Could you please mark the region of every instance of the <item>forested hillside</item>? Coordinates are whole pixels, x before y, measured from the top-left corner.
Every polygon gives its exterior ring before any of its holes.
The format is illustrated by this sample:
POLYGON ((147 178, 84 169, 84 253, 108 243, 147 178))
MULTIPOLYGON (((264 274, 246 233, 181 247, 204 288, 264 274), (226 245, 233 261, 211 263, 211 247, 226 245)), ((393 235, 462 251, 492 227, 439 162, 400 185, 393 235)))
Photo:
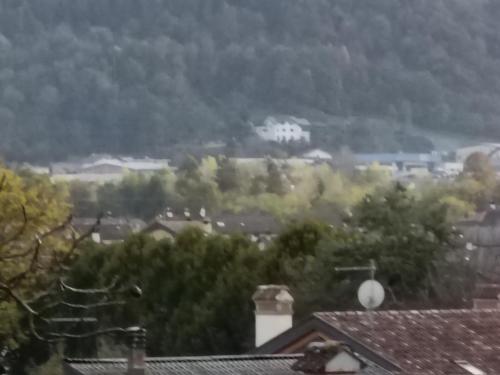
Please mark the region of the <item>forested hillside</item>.
MULTIPOLYGON (((168 145, 188 140, 193 142, 243 137, 247 131, 246 122, 256 112, 296 114, 310 117, 316 114, 339 117, 381 118, 398 128, 405 124, 468 134, 500 136, 500 2, 496 0, 209 0, 5 0, 0 3, 0 153, 7 159, 43 160, 97 152, 162 155, 168 145)), ((366 137, 366 125, 349 132, 351 139, 366 137)))

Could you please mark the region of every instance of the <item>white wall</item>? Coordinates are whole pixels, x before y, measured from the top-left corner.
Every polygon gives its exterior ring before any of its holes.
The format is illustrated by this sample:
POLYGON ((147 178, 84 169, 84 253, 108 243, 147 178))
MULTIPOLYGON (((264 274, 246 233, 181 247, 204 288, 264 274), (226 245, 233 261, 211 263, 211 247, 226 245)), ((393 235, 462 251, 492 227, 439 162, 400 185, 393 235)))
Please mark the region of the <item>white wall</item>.
POLYGON ((293 323, 292 319, 292 315, 266 314, 262 314, 256 313, 255 341, 256 347, 258 347, 282 333, 288 329, 292 328, 293 323))
POLYGON ((293 123, 285 122, 283 123, 269 123, 264 126, 260 126, 255 128, 256 134, 262 139, 267 141, 284 142, 288 142, 303 141, 309 143, 310 141, 310 131, 305 131, 298 125, 293 123))
POLYGON ((349 354, 345 352, 340 352, 342 353, 337 354, 334 358, 327 363, 325 367, 325 373, 333 373, 354 374, 358 373, 361 369, 361 364, 359 360, 349 354))

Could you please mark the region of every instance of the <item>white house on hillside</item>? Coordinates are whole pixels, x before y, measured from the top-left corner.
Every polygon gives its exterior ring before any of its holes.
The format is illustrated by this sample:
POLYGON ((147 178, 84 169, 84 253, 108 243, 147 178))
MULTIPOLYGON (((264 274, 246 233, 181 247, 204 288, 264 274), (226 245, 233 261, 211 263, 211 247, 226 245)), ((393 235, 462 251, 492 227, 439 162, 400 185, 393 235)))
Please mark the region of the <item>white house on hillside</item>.
POLYGON ((257 135, 262 139, 266 141, 272 141, 280 143, 297 142, 303 142, 310 143, 310 132, 302 129, 303 127, 311 124, 306 120, 289 116, 285 117, 275 117, 269 116, 264 122, 264 126, 259 126, 254 128, 257 135))

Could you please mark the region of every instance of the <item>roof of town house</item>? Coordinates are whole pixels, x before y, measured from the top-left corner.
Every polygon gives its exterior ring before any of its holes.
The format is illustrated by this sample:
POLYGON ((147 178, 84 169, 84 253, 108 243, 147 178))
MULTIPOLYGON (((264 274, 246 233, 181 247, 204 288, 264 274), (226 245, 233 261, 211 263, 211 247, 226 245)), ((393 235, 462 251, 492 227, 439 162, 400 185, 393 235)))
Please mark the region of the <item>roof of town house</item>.
POLYGON ((92 154, 88 157, 73 161, 52 163, 50 168, 53 174, 61 174, 68 173, 72 174, 79 173, 83 173, 90 169, 102 166, 112 166, 133 171, 154 171, 169 168, 169 160, 167 159, 138 158, 130 157, 116 157, 109 155, 92 154))
MULTIPOLYGON (((98 227, 98 231, 102 240, 117 241, 123 240, 132 234, 140 231, 147 225, 143 220, 135 218, 113 217, 104 217, 100 219, 100 223, 98 227)), ((97 220, 96 218, 90 218, 76 217, 72 219, 72 225, 78 233, 82 234, 88 231, 96 224, 97 220)))
POLYGON ((302 126, 311 126, 311 125, 310 121, 304 118, 300 118, 295 116, 287 115, 271 115, 273 116, 269 116, 263 121, 265 122, 286 123, 286 122, 291 123, 293 123, 302 126))
POLYGON ((154 219, 156 220, 146 226, 143 230, 144 233, 149 233, 156 230, 161 229, 175 236, 176 235, 188 228, 198 228, 203 230, 203 223, 199 221, 193 220, 172 221, 168 221, 159 219, 154 219))
POLYGON ((458 365, 456 361, 464 361, 487 374, 500 374, 500 310, 425 310, 423 311, 396 311, 358 312, 326 312, 314 314, 317 318, 351 336, 353 339, 361 342, 373 350, 393 360, 408 374, 471 374, 458 365))
POLYGON ((325 159, 330 160, 333 158, 331 154, 321 149, 314 149, 302 154, 303 159, 304 158, 325 159))
POLYGON ((164 213, 157 215, 156 219, 167 222, 175 221, 206 221, 211 219, 207 216, 206 210, 202 209, 198 211, 192 211, 188 210, 180 211, 175 211, 167 209, 164 213), (203 215, 199 212, 202 211, 203 215))
POLYGON ((494 208, 478 214, 471 218, 458 222, 457 225, 462 232, 466 241, 470 242, 479 247, 495 247, 500 248, 500 209, 494 208))
POLYGON ((374 153, 370 154, 355 154, 354 157, 356 161, 363 163, 373 163, 377 162, 382 163, 395 163, 399 162, 414 163, 418 163, 441 162, 442 159, 440 154, 434 153, 424 154, 406 153, 374 153))
POLYGON ((493 209, 488 210, 485 214, 481 223, 482 226, 496 226, 500 225, 500 209, 493 208, 493 209))
POLYGON ((480 211, 466 217, 458 222, 457 225, 461 227, 479 225, 482 223, 487 213, 487 211, 480 211))
POLYGON ((91 163, 81 165, 81 168, 83 171, 87 169, 105 165, 108 165, 130 170, 133 171, 143 171, 160 170, 169 167, 168 160, 164 159, 153 159, 147 158, 141 159, 137 159, 129 157, 124 157, 120 158, 103 158, 91 163))
MULTIPOLYGON (((300 354, 289 354, 285 355, 240 355, 218 356, 184 357, 146 358, 146 375, 295 375, 303 373, 292 370, 292 365, 304 356, 300 354)), ((68 374, 83 375, 124 374, 127 366, 126 359, 67 359, 64 366, 73 370, 68 374)), ((361 371, 360 375, 390 375, 391 373, 372 363, 368 363, 366 367, 361 371)))
POLYGON ((315 312, 310 318, 288 330, 256 349, 254 353, 283 353, 292 350, 303 350, 298 345, 306 346, 309 339, 316 340, 317 336, 314 332, 320 333, 321 337, 345 342, 357 353, 386 368, 391 369, 391 365, 401 369, 401 374, 410 375, 471 375, 463 366, 480 370, 479 374, 500 374, 500 309, 488 310, 417 310, 361 312, 354 311, 340 312, 315 312))
POLYGON ((248 212, 236 213, 224 212, 213 216, 212 221, 213 229, 220 234, 227 234, 238 233, 251 235, 252 234, 279 234, 283 228, 280 222, 271 215, 263 212, 248 212))

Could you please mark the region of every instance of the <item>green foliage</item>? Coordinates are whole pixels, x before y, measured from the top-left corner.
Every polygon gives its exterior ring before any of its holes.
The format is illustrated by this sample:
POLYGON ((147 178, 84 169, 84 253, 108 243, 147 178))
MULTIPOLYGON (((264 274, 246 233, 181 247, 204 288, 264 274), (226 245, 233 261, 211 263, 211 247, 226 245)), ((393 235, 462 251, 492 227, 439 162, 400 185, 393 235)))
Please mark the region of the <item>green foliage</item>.
POLYGON ((493 184, 495 179, 495 171, 489 159, 488 155, 480 152, 475 152, 468 156, 464 163, 464 167, 463 171, 464 175, 471 177, 482 184, 487 186, 493 184))
POLYGON ((91 184, 85 182, 77 181, 72 181, 69 185, 70 200, 73 204, 73 215, 77 217, 93 217, 97 215, 97 204, 95 194, 95 187, 91 184))
POLYGON ((75 284, 89 286, 108 282, 117 275, 122 283, 139 283, 145 295, 140 301, 131 299, 127 309, 102 319, 110 324, 126 326, 141 323, 149 330, 148 342, 150 355, 199 354, 242 352, 251 347, 252 331, 252 315, 251 296, 260 280, 259 263, 260 251, 247 240, 239 237, 226 238, 218 236, 205 237, 199 230, 188 230, 180 235, 173 243, 169 241, 156 242, 149 238, 133 237, 124 244, 105 248, 96 248, 85 253, 73 268, 72 279, 75 284), (95 269, 101 270, 96 281, 95 269))
POLYGON ((220 191, 223 192, 238 190, 240 187, 240 178, 238 169, 234 162, 226 157, 219 157, 219 163, 216 174, 216 180, 220 191))
MULTIPOLYGON (((95 206, 95 211, 106 212, 110 213, 115 216, 132 216, 146 219, 150 219, 165 209, 168 205, 175 206, 178 200, 177 194, 173 191, 172 177, 169 172, 163 171, 150 176, 145 176, 138 174, 130 174, 117 184, 113 183, 106 183, 98 187, 96 194, 97 197, 96 202, 92 202, 90 206, 95 206)), ((73 202, 77 212, 87 212, 88 206, 80 206, 80 199, 77 197, 73 202)))
POLYGON ((9 295, 8 290, 20 297, 28 299, 45 287, 53 278, 57 277, 59 268, 55 264, 57 259, 62 262, 71 246, 69 230, 61 226, 66 223, 69 215, 68 193, 64 186, 52 184, 47 177, 26 175, 22 177, 0 165, 0 283, 2 287, 0 294, 0 347, 15 348, 25 339, 25 330, 21 328, 19 323, 23 316, 24 312, 9 295))
POLYGON ((285 194, 286 190, 285 182, 284 181, 282 172, 276 163, 270 159, 267 162, 267 182, 266 191, 272 194, 281 195, 285 194))
POLYGON ((102 324, 125 326, 143 324, 148 330, 149 355, 180 355, 247 352, 251 347, 253 331, 253 308, 251 297, 258 284, 283 283, 291 286, 296 300, 297 313, 300 318, 316 310, 347 308, 358 308, 355 298, 357 285, 368 275, 335 272, 335 266, 367 265, 372 258, 378 264, 377 277, 386 288, 388 295, 385 307, 392 308, 442 306, 461 306, 469 290, 468 267, 461 260, 461 253, 453 248, 454 234, 446 219, 446 208, 428 205, 400 186, 395 186, 383 194, 369 196, 357 205, 343 226, 333 227, 314 221, 292 223, 263 253, 248 240, 238 236, 223 237, 216 235, 207 236, 195 229, 184 231, 173 242, 168 240, 158 242, 145 236, 134 236, 124 243, 105 247, 92 245, 71 269, 71 280, 74 285, 87 287, 107 284, 116 276, 122 284, 139 283, 144 293, 140 300, 129 298, 126 310, 105 313, 100 319, 102 324))
POLYGON ((402 308, 412 306, 427 307, 434 306, 460 306, 470 290, 472 274, 461 256, 460 250, 454 250, 455 235, 446 218, 446 208, 442 206, 429 207, 424 202, 418 201, 410 193, 400 186, 396 186, 385 195, 367 196, 356 208, 352 217, 347 220, 345 228, 334 231, 317 246, 315 256, 306 267, 303 284, 298 285, 300 309, 310 306, 317 308, 336 309, 353 306, 356 302, 355 298, 357 285, 369 275, 349 274, 334 272, 335 267, 344 266, 368 265, 370 259, 374 259, 378 266, 377 279, 381 281, 388 293, 385 307, 402 308), (454 260, 450 260, 451 253, 455 255, 454 260))
POLYGON ((310 2, 279 0, 158 1, 154 3, 134 0, 75 3, 61 0, 43 2, 2 2, 0 9, 1 90, 0 122, 2 126, 0 152, 11 159, 44 160, 102 151, 120 154, 164 154, 169 145, 188 140, 193 143, 244 136, 248 133, 247 121, 255 112, 326 114, 330 141, 320 135, 318 139, 334 146, 348 144, 355 150, 371 150, 384 147, 396 151, 408 142, 404 139, 391 142, 386 131, 375 131, 366 118, 382 118, 384 123, 445 130, 467 134, 498 136, 500 90, 496 78, 500 75, 496 45, 500 31, 497 20, 500 12, 495 0, 472 2, 452 0, 432 0, 412 1, 376 0, 366 6, 363 2, 319 0, 310 2), (338 117, 348 118, 359 117, 358 124, 335 123, 338 117))
POLYGON ((63 369, 62 365, 63 361, 63 356, 58 353, 52 355, 48 361, 43 364, 39 366, 33 367, 27 370, 28 375, 63 375, 63 369))

